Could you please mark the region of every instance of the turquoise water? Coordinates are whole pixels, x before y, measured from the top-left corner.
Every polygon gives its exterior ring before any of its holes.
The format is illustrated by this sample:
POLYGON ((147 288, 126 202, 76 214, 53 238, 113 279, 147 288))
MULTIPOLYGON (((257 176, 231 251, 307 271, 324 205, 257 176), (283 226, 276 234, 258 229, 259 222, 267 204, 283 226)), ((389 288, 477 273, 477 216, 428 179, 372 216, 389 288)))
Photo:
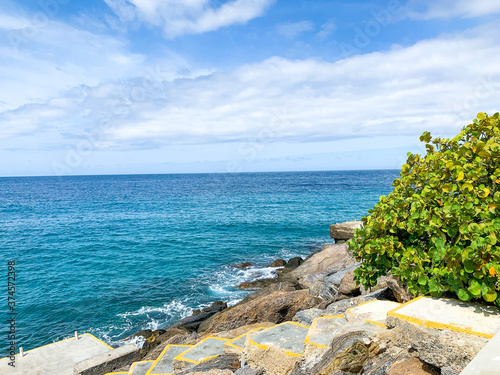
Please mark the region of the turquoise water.
MULTIPOLYGON (((263 267, 278 257, 306 256, 330 240, 329 224, 361 218, 378 200, 378 196, 389 192, 397 171, 343 171, 337 172, 99 176, 9 178, 0 178, 0 268, 6 284, 7 262, 14 259, 17 263, 17 278, 18 346, 29 349, 71 336, 73 331, 90 332, 112 344, 143 328, 161 328, 191 313, 193 309, 219 299, 233 304, 248 294, 233 287, 245 280, 269 276, 270 270, 263 267), (254 262, 255 266, 247 270, 236 270, 230 264, 244 261, 254 262)), ((7 304, 3 301, 0 306, 3 321, 7 320, 7 304)), ((7 338, 7 323, 0 327, 0 337, 7 338)), ((1 345, 0 355, 7 355, 7 345, 1 345)))

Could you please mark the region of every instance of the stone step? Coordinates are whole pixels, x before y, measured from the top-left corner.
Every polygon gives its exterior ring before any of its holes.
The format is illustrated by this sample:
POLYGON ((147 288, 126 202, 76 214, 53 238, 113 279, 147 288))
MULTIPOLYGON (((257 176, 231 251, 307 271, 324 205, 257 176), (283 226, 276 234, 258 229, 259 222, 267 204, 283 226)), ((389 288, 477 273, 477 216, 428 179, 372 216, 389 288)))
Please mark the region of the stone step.
POLYGON ((500 373, 500 330, 488 343, 477 355, 465 368, 459 375, 471 375, 482 374, 486 375, 493 374, 491 375, 500 373))
POLYGON ((304 343, 310 327, 294 322, 286 322, 253 334, 247 338, 243 351, 245 358, 251 367, 259 368, 270 374, 281 375, 287 374, 295 365, 302 355, 304 348, 304 343))
POLYGON ((390 301, 380 300, 373 300, 361 304, 355 307, 348 309, 346 314, 346 318, 349 322, 356 320, 362 320, 366 322, 381 326, 385 328, 387 327, 385 325, 388 313, 393 310, 402 306, 399 303, 390 301))
POLYGON ((307 336, 305 340, 305 345, 312 345, 323 349, 327 349, 330 345, 333 338, 348 322, 343 315, 337 315, 333 316, 327 316, 315 318, 308 332, 307 336))
POLYGON ((151 361, 142 361, 134 362, 131 366, 128 375, 145 375, 152 366, 154 362, 155 361, 149 360, 151 361))
POLYGON ((192 348, 192 345, 167 345, 160 355, 154 362, 151 367, 145 375, 171 375, 174 371, 174 358, 178 356, 186 351, 190 348, 192 348))
POLYGON ((104 375, 127 375, 130 373, 127 371, 125 372, 113 372, 107 373, 104 375))
POLYGON ((478 304, 443 298, 419 297, 394 309, 388 313, 389 316, 397 319, 402 319, 409 322, 431 328, 442 329, 447 329, 474 335, 485 337, 491 339, 500 329, 500 310, 494 307, 490 307, 478 304))
POLYGON ((174 366, 174 372, 177 371, 192 367, 195 365, 223 354, 224 343, 230 340, 216 337, 208 337, 175 357, 173 362, 174 366))
POLYGON ((15 367, 8 365, 11 361, 9 357, 0 359, 0 374, 21 375, 42 375, 46 374, 69 375, 73 375, 74 371, 74 367, 77 363, 105 353, 113 352, 112 348, 97 338, 90 334, 83 334, 78 337, 78 340, 74 337, 47 345, 31 350, 24 352, 22 359, 19 354, 15 355, 15 367))
POLYGON ((224 343, 224 353, 231 354, 240 354, 243 350, 247 337, 252 335, 258 332, 262 331, 266 329, 265 327, 258 327, 232 339, 224 343))

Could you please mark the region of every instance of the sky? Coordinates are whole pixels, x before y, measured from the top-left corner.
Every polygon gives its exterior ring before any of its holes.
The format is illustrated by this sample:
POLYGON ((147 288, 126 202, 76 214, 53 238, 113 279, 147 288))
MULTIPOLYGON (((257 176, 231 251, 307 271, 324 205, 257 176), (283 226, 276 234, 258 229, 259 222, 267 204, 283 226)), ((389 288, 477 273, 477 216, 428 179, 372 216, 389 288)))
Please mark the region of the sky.
POLYGON ((500 0, 363 0, 359 1, 239 0, 3 0, 0 17, 0 176, 33 176, 156 173, 208 173, 317 170, 399 169, 405 161, 407 152, 425 152, 419 137, 425 130, 442 137, 453 136, 479 112, 494 113, 500 110, 500 0))

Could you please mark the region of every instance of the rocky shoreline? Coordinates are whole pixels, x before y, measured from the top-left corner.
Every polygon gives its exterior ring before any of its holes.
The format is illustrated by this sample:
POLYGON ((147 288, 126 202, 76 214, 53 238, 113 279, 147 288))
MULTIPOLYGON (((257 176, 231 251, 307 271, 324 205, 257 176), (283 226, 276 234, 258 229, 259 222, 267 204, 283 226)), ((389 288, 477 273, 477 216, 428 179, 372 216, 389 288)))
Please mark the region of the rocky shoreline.
MULTIPOLYGON (((354 270, 360 265, 352 256, 345 241, 351 238, 358 222, 349 222, 341 228, 333 228, 331 232, 337 243, 324 245, 322 249, 305 258, 279 259, 268 266, 277 268, 277 277, 270 279, 261 279, 240 284, 240 288, 255 291, 233 306, 228 306, 225 302, 216 301, 209 307, 194 311, 192 315, 181 320, 164 329, 139 331, 135 336, 144 336, 144 344, 140 352, 143 360, 155 360, 168 345, 193 345, 209 337, 232 339, 259 327, 268 328, 286 322, 310 327, 318 317, 345 317, 343 325, 329 345, 322 349, 306 345, 304 355, 290 358, 277 355, 271 364, 266 365, 265 360, 256 358, 251 352, 226 353, 188 368, 175 368, 174 374, 239 375, 317 375, 362 373, 375 375, 384 374, 394 375, 401 374, 459 374, 462 370, 487 343, 487 339, 458 332, 434 330, 388 317, 386 325, 369 324, 367 319, 348 318, 347 310, 369 301, 407 302, 412 298, 395 279, 389 276, 380 278, 378 284, 368 291, 355 285, 354 270)), ((238 268, 249 267, 249 262, 234 266, 238 268)))

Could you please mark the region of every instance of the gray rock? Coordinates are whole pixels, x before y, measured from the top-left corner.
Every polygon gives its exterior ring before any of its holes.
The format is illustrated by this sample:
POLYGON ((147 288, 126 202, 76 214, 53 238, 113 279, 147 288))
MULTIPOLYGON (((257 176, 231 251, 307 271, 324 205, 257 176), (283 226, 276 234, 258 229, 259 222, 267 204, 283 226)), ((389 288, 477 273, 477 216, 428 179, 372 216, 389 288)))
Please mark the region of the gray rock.
POLYGON ((248 366, 246 366, 239 369, 235 372, 235 375, 264 375, 264 371, 260 369, 254 369, 248 366))
POLYGON ((267 279, 260 279, 251 281, 247 281, 240 284, 237 287, 241 289, 259 289, 264 288, 272 284, 278 283, 278 279, 274 278, 269 278, 267 279))
POLYGON ((387 299, 390 294, 389 289, 385 288, 368 294, 363 296, 359 296, 351 298, 333 302, 327 306, 324 312, 324 315, 337 315, 344 314, 349 308, 354 307, 360 304, 368 301, 380 299, 381 300, 387 299))
POLYGON ((296 313, 292 320, 301 324, 309 326, 311 325, 314 319, 320 316, 324 313, 324 310, 313 308, 311 309, 303 310, 296 313))
POLYGON ((356 293, 359 294, 359 288, 355 287, 353 280, 351 281, 352 285, 348 286, 345 280, 343 290, 348 292, 346 293, 340 291, 340 287, 347 274, 352 273, 354 269, 360 266, 358 262, 338 271, 332 271, 319 274, 307 274, 302 280, 302 284, 309 285, 310 287, 310 294, 317 296, 326 301, 331 300, 336 300, 339 296, 339 294, 347 295, 356 293))
POLYGON ((284 267, 290 269, 295 269, 299 267, 300 265, 304 263, 304 260, 300 257, 296 257, 289 259, 289 260, 284 267))
POLYGON ((277 259, 271 263, 268 267, 282 267, 286 265, 288 263, 283 259, 277 259))
POLYGON ((211 370, 226 370, 235 371, 240 368, 240 356, 235 354, 224 354, 217 357, 203 362, 195 366, 181 372, 176 373, 179 375, 185 375, 193 373, 202 372, 207 372, 211 370))
POLYGON ((441 373, 455 374, 459 374, 465 367, 487 343, 488 339, 481 337, 444 329, 440 330, 430 328, 407 322, 401 319, 391 316, 386 319, 386 324, 390 329, 380 336, 391 342, 392 345, 402 348, 407 348, 411 351, 416 352, 421 360, 431 365, 441 369, 441 373))
POLYGON ((336 241, 345 241, 350 239, 354 237, 354 233, 355 229, 361 228, 362 222, 360 221, 350 221, 342 223, 335 224, 330 226, 330 236, 335 239, 336 243, 339 243, 336 241))

